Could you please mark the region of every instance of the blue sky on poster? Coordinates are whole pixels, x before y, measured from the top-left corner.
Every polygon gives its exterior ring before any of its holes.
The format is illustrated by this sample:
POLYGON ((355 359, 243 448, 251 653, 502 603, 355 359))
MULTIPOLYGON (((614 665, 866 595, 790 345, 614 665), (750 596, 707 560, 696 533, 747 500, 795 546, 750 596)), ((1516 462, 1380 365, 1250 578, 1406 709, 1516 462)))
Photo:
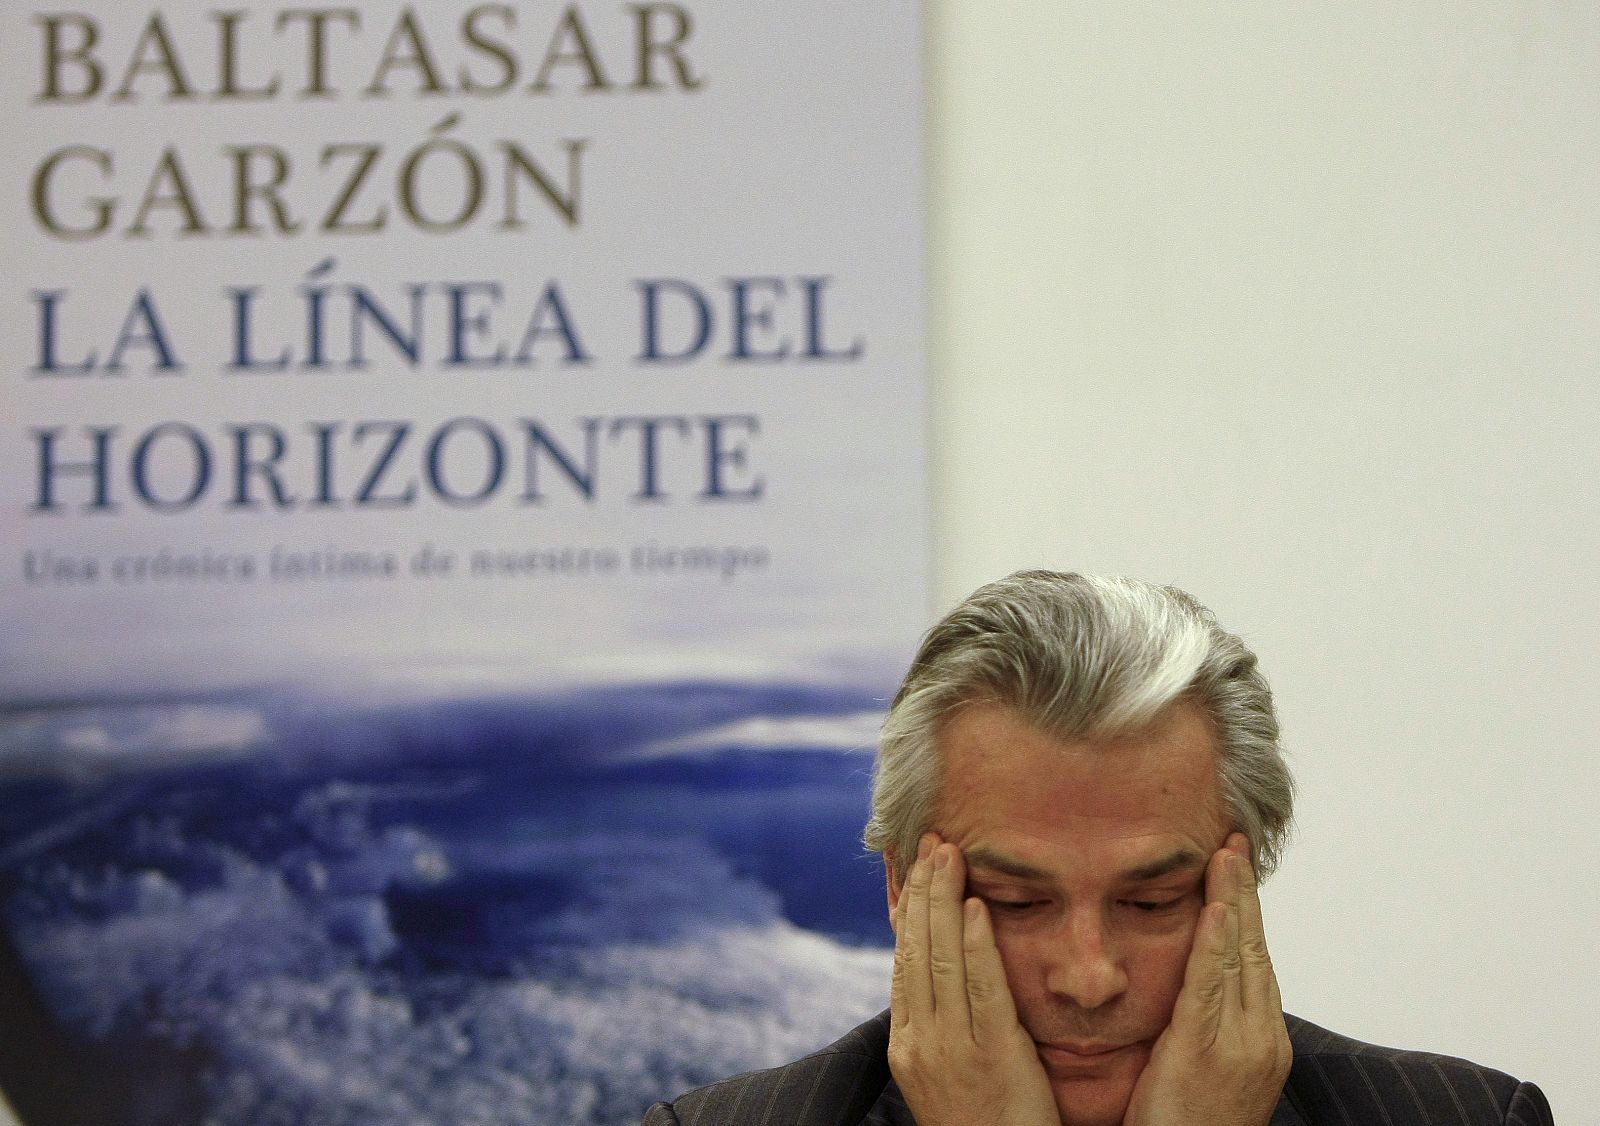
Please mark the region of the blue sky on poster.
MULTIPOLYGON (((101 703, 61 709, 43 709, 20 716, 0 727, 0 758, 24 750, 54 771, 58 768, 115 766, 118 761, 180 761, 235 757, 249 754, 281 740, 299 716, 278 700, 259 704, 226 701, 101 703)), ((608 750, 603 760, 624 766, 672 760, 689 761, 711 759, 726 753, 871 753, 876 749, 881 709, 841 713, 756 715, 696 726, 688 731, 608 750)))

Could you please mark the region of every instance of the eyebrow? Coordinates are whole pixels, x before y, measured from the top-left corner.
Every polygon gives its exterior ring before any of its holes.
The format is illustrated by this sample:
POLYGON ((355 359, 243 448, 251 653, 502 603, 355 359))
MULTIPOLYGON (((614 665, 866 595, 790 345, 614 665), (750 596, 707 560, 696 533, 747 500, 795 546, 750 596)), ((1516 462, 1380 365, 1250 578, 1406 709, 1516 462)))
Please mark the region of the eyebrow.
POLYGON ((982 846, 976 846, 963 852, 968 868, 978 868, 1019 879, 1042 882, 1051 879, 1051 874, 1045 870, 1021 860, 982 846))
MULTIPOLYGON (((980 845, 964 851, 964 856, 969 868, 976 868, 1023 880, 1046 882, 1054 878, 1051 872, 1027 862, 980 845)), ((1129 883, 1142 883, 1204 866, 1206 858, 1191 848, 1181 847, 1170 853, 1121 873, 1118 882, 1129 883)))
POLYGON ((1206 857, 1187 847, 1182 847, 1158 859, 1130 870, 1122 875, 1126 882, 1139 883, 1158 879, 1176 873, 1204 867, 1207 861, 1206 857))

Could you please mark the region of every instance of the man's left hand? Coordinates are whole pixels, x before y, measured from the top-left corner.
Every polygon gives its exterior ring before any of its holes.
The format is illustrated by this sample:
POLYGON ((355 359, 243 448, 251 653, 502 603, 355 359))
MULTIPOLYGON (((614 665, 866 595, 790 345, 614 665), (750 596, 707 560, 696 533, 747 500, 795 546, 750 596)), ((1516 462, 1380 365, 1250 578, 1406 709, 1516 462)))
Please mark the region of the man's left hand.
POLYGON ((1206 872, 1206 899, 1171 1021, 1154 1046, 1151 1058, 1135 1087, 1123 1126, 1267 1126, 1292 1064, 1292 1050, 1284 1023, 1280 995, 1266 945, 1260 905, 1245 836, 1235 832, 1211 858, 1206 872))

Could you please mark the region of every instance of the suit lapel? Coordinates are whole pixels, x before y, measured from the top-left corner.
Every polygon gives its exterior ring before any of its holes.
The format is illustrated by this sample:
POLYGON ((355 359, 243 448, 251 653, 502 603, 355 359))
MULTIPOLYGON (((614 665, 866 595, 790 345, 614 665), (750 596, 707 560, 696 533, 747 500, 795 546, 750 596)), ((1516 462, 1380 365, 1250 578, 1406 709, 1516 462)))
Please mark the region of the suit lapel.
POLYGON ((878 1099, 873 1103, 865 1117, 860 1120, 860 1126, 918 1126, 894 1080, 891 1078, 884 1088, 878 1099))
POLYGON ((1310 1126, 1292 1101, 1287 1087, 1281 1096, 1268 1126, 1310 1126))
MULTIPOLYGON (((892 1078, 861 1121, 859 1126, 918 1126, 892 1078)), ((1274 1111, 1269 1126, 1309 1126, 1308 1122, 1294 1105, 1286 1089, 1274 1111)))

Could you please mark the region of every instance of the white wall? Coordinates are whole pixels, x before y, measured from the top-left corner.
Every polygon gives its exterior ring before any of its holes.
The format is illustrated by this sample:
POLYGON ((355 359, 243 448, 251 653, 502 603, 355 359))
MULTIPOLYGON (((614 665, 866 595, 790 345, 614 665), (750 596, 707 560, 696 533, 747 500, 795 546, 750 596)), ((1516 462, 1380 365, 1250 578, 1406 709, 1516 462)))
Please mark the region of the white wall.
POLYGON ((1582 1123, 1600 1101, 1593 1063, 1600 992, 1590 934, 1600 899, 1597 847, 1600 500, 1600 8, 1561 2, 1141 4, 1018 0, 1002 5, 936 0, 928 9, 936 569, 940 611, 982 582, 1025 564, 1126 572, 1187 587, 1255 645, 1275 686, 1302 792, 1299 838, 1268 891, 1269 932, 1288 1008, 1356 1036, 1469 1056, 1542 1082, 1562 1123, 1582 1123))

